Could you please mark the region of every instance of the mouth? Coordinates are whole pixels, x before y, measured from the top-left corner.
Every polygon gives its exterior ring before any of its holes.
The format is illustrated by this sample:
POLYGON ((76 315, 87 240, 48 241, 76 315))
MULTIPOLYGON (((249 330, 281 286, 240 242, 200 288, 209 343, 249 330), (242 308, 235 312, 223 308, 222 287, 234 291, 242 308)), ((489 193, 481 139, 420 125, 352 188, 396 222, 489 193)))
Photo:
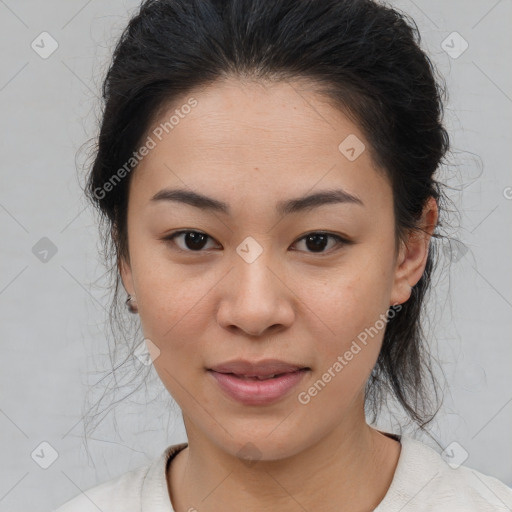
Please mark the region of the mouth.
MULTIPOLYGON (((306 370, 309 370, 309 368, 300 368, 292 371, 275 374, 266 375, 262 376, 258 375, 250 375, 240 374, 225 372, 216 372, 228 375, 239 378, 243 380, 260 381, 268 380, 281 377, 289 374, 298 372, 306 370)), ((210 370, 213 371, 215 370, 210 370)))
POLYGON ((219 373, 233 375, 240 378, 255 379, 264 380, 279 377, 294 372, 306 369, 309 370, 312 368, 302 364, 297 364, 276 359, 267 359, 259 361, 253 361, 238 359, 215 365, 206 369, 219 373))
POLYGON ((311 370, 307 367, 285 372, 265 375, 255 375, 236 374, 232 372, 221 372, 213 370, 207 370, 224 395, 237 402, 246 406, 262 406, 272 404, 289 396, 291 392, 303 379, 311 370))

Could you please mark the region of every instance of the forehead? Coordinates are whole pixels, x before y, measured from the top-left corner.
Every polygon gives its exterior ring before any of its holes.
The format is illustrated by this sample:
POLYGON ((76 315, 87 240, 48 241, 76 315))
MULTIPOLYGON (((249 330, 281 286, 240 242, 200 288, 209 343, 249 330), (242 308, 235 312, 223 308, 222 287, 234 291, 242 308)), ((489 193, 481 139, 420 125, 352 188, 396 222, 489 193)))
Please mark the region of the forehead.
POLYGON ((168 125, 164 138, 172 132, 176 146, 186 145, 189 150, 191 145, 220 153, 227 147, 232 153, 242 149, 247 156, 254 147, 261 159, 268 155, 292 158, 310 154, 328 146, 337 149, 341 137, 353 134, 363 139, 360 129, 337 109, 330 104, 327 97, 318 93, 313 84, 306 82, 266 82, 226 79, 194 91, 176 101, 153 122, 153 127, 164 127, 165 123, 173 117, 175 124, 170 131, 168 125), (178 119, 172 114, 183 109, 192 96, 198 104, 178 119))
POLYGON ((340 186, 358 196, 363 188, 366 196, 388 185, 381 172, 377 172, 369 151, 361 149, 368 145, 359 127, 335 107, 308 82, 260 82, 229 79, 193 91, 176 100, 153 121, 147 133, 156 144, 140 163, 133 178, 133 186, 145 196, 146 201, 160 189, 171 185, 196 189, 200 186, 202 192, 215 191, 216 198, 229 193, 297 196, 317 187, 326 188, 340 186), (347 158, 347 139, 360 155, 355 159, 347 158), (184 106, 194 104, 193 109, 184 106))

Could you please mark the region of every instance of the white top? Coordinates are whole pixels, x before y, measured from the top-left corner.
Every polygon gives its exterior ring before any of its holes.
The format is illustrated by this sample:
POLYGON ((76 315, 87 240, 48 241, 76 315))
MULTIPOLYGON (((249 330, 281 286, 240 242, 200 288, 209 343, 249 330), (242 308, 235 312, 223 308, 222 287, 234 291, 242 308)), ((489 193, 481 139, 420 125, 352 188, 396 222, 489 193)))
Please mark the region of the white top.
MULTIPOLYGON (((384 498, 373 512, 476 512, 512 511, 512 489, 494 477, 484 475, 475 470, 462 466, 453 469, 434 449, 410 437, 393 435, 401 442, 402 448, 392 482, 384 498)), ((188 446, 188 442, 168 446, 163 453, 150 464, 131 471, 92 488, 72 499, 60 507, 54 512, 146 512, 174 512, 169 495, 166 477, 166 469, 168 461, 181 450, 188 446)))

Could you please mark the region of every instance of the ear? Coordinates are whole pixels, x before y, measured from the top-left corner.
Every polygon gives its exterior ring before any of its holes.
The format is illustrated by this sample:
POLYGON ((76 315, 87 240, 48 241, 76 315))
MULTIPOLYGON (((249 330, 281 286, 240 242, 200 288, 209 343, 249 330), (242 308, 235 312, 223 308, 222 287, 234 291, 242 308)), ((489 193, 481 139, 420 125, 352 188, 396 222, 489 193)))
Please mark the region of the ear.
POLYGON ((118 230, 117 225, 118 224, 114 223, 111 229, 111 236, 114 241, 116 241, 117 255, 117 265, 118 271, 121 277, 123 286, 127 294, 134 296, 135 295, 133 283, 133 279, 132 275, 131 266, 128 257, 128 261, 121 255, 119 247, 117 243, 118 239, 118 230))
POLYGON ((418 283, 424 272, 428 257, 428 253, 431 237, 437 224, 438 216, 438 209, 436 199, 430 196, 424 208, 419 226, 420 230, 415 230, 410 232, 407 240, 401 243, 395 271, 395 276, 390 300, 392 305, 402 304, 410 298, 412 291, 412 287, 418 283))
POLYGON ((135 292, 134 289, 132 272, 131 268, 130 263, 126 261, 123 257, 119 257, 118 262, 118 268, 122 281, 124 288, 129 295, 135 296, 135 292))

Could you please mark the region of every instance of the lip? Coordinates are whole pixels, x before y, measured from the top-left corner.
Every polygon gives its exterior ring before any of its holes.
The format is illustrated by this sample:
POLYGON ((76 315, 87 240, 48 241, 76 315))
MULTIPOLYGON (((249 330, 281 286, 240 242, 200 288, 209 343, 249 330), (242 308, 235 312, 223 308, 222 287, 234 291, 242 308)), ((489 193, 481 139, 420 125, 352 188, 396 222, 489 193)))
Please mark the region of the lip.
POLYGON ((238 359, 216 365, 207 369, 215 372, 225 374, 234 374, 239 376, 254 377, 267 377, 271 375, 295 372, 302 369, 308 368, 304 365, 300 364, 290 363, 275 359, 267 359, 256 362, 238 359))
POLYGON ((304 377, 310 370, 306 368, 302 368, 286 372, 279 376, 265 380, 252 380, 230 373, 223 373, 213 370, 208 370, 208 372, 215 380, 223 392, 228 396, 244 405, 257 405, 261 406, 273 403, 285 397, 304 377))

